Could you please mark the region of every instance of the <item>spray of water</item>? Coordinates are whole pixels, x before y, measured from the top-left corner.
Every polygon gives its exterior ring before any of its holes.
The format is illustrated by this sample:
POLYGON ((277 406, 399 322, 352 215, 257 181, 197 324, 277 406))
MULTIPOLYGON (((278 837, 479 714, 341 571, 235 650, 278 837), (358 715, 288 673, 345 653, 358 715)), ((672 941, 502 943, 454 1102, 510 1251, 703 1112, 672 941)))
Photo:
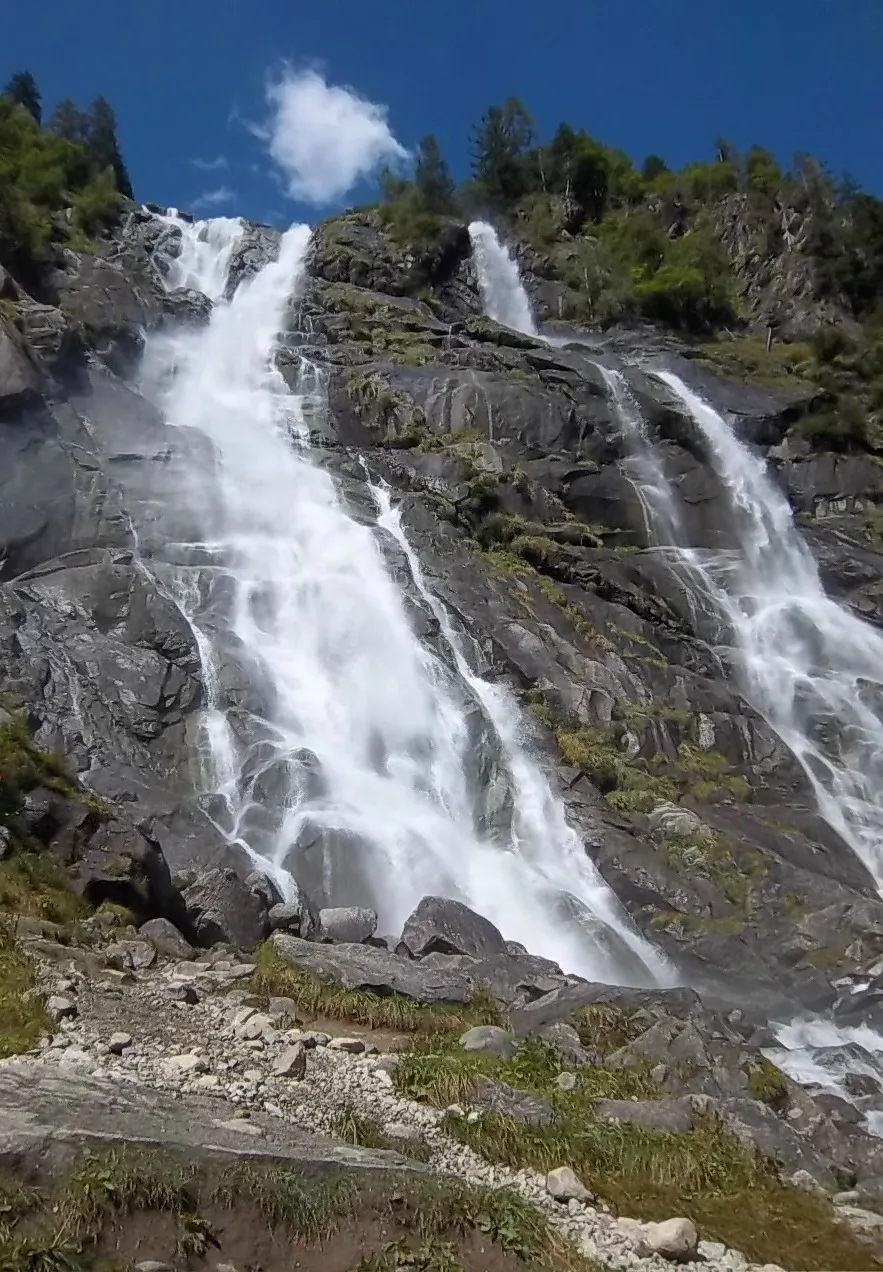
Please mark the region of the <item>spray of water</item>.
POLYGON ((522 745, 515 706, 502 691, 473 676, 460 652, 445 610, 431 594, 387 492, 377 489, 378 525, 372 528, 350 518, 331 477, 309 455, 307 417, 324 400, 322 376, 305 362, 297 390, 291 393, 272 362, 279 333, 301 278, 309 231, 297 226, 284 235, 278 259, 239 286, 229 303, 212 246, 231 256, 237 225, 180 224, 184 249, 170 268, 169 285, 208 289, 217 303, 207 327, 153 338, 144 375, 170 422, 208 439, 214 459, 209 471, 190 471, 188 501, 203 523, 204 535, 185 546, 171 585, 198 638, 209 701, 204 736, 208 773, 224 809, 229 834, 284 883, 291 872, 328 900, 374 904, 384 930, 395 932, 423 894, 456 896, 497 923, 506 935, 590 978, 643 985, 664 979, 669 969, 637 932, 591 865, 545 779, 522 745), (389 535, 404 553, 417 591, 441 624, 448 655, 441 658, 417 639, 380 547, 389 535))

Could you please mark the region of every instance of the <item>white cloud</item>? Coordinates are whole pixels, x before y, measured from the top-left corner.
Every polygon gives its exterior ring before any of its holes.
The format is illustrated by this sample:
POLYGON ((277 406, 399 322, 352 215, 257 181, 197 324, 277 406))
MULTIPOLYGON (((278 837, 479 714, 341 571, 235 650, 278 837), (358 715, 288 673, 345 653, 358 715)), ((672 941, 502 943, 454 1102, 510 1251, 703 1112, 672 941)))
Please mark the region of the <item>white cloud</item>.
POLYGON ((194 158, 191 162, 197 168, 205 172, 218 171, 228 168, 226 156, 220 155, 213 159, 194 158))
POLYGON ((270 154, 283 172, 289 194, 294 198, 319 206, 341 199, 360 179, 369 175, 384 163, 394 165, 407 157, 408 152, 395 138, 388 125, 386 107, 366 100, 351 88, 329 84, 316 70, 295 71, 287 67, 281 77, 266 88, 272 116, 259 133, 267 144, 270 154))
POLYGON ((237 197, 235 192, 225 184, 215 189, 204 192, 191 201, 191 207, 195 209, 201 207, 205 208, 216 207, 223 204, 232 202, 237 197))

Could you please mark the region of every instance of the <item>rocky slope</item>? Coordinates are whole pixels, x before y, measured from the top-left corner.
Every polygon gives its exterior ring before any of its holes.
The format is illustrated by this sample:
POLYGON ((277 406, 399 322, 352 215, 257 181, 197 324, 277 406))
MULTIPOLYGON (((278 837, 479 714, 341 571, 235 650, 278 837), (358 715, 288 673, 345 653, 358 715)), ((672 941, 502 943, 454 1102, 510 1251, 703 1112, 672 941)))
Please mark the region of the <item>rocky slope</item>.
MULTIPOLYGON (((314 454, 336 476, 355 517, 374 520, 362 464, 394 487, 431 588, 450 608, 477 671, 511 685, 527 705, 536 746, 548 753, 572 822, 615 893, 691 981, 786 1016, 801 1006, 874 1022, 878 957, 883 951, 883 907, 871 877, 819 817, 793 758, 736 693, 714 621, 662 554, 648 545, 640 501, 619 468, 624 449, 602 377, 581 347, 553 348, 482 319, 465 227, 452 222, 424 256, 397 249, 373 213, 355 213, 324 223, 315 233, 305 296, 293 306, 277 362, 294 388, 304 355, 325 371, 330 409, 313 417, 314 454)), ((174 253, 174 229, 133 207, 119 232, 94 256, 67 251, 38 300, 5 275, 0 323, 0 624, 3 634, 3 691, 26 709, 38 743, 59 748, 86 787, 113 807, 114 820, 136 843, 120 853, 158 852, 177 871, 194 863, 243 866, 203 812, 191 741, 205 692, 194 636, 146 563, 162 560, 163 545, 151 542, 150 472, 201 441, 165 425, 137 390, 137 359, 145 331, 171 321, 203 322, 206 298, 163 289, 157 245, 174 253)), ((879 621, 880 555, 865 533, 864 517, 880 493, 879 467, 869 458, 808 454, 787 430, 814 405, 803 385, 774 390, 718 378, 669 335, 610 333, 607 357, 665 356, 773 455, 833 593, 871 622, 879 621)), ((697 545, 726 543, 722 504, 689 422, 659 384, 628 363, 626 376, 681 476, 697 545)), ((437 644, 439 631, 394 544, 384 545, 423 639, 437 644)), ((232 262, 230 287, 269 258, 279 236, 253 226, 232 262)), ((323 897, 318 878, 308 879, 316 903, 370 901, 371 881, 346 880, 346 896, 323 897)), ((221 676, 231 702, 246 691, 235 648, 221 676)))
POLYGON ((379 1238, 362 1227, 361 1212, 341 1196, 318 1228, 283 1200, 283 1187, 309 1199, 322 1181, 363 1191, 382 1212, 398 1197, 402 1266, 415 1241, 439 1235, 408 1224, 404 1199, 415 1193, 427 1209, 434 1188, 450 1235, 478 1228, 492 1248, 557 1268, 626 1267, 661 1272, 668 1262, 729 1272, 776 1267, 859 1269, 873 1265, 880 1251, 880 1143, 860 1129, 854 1108, 821 1092, 812 1097, 762 1058, 766 1032, 737 1010, 721 1016, 690 991, 624 991, 577 981, 508 949, 499 931, 459 904, 427 897, 407 922, 397 955, 371 943, 377 916, 354 910, 321 911, 312 941, 279 928, 253 958, 225 943, 198 952, 165 920, 152 920, 137 931, 107 906, 71 927, 25 917, 17 922, 17 948, 38 967, 48 1031, 30 1054, 0 1064, 0 1165, 14 1169, 17 1181, 5 1183, 0 1252, 38 1250, 51 1233, 27 1224, 35 1196, 23 1183, 53 1184, 68 1229, 60 1232, 82 1266, 92 1266, 94 1248, 112 1240, 131 1257, 182 1266, 181 1225, 202 1231, 205 1241, 188 1253, 202 1259, 213 1245, 236 1258, 238 1222, 217 1202, 222 1179, 273 1226, 294 1226, 293 1241, 344 1231, 367 1259, 379 1238), (73 1228, 74 1197, 64 1195, 71 1172, 91 1181, 89 1222, 73 1228), (278 1173, 275 1199, 256 1183, 271 1162, 278 1173), (188 1182, 190 1200, 158 1202, 180 1179, 188 1182), (177 1249, 164 1217, 169 1211, 179 1226, 177 1249), (152 1223, 132 1224, 141 1209, 156 1212, 152 1223))

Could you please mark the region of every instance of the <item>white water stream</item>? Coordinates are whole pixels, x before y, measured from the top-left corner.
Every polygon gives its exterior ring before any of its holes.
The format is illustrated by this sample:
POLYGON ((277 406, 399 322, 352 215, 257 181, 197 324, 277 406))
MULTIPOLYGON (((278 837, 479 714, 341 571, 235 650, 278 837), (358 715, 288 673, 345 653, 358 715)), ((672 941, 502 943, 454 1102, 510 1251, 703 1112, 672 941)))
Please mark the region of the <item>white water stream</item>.
POLYGON ((801 763, 814 791, 822 816, 857 854, 877 882, 883 887, 883 636, 825 594, 813 556, 795 526, 790 506, 756 454, 740 442, 722 416, 671 372, 659 372, 659 378, 682 400, 706 441, 710 462, 728 496, 737 551, 713 577, 710 567, 705 566, 706 585, 731 626, 740 658, 741 686, 746 699, 764 717, 801 763))
POLYGON ((282 882, 307 872, 337 904, 370 903, 379 911, 382 931, 396 932, 422 895, 457 897, 498 924, 505 935, 591 979, 644 985, 666 980, 671 970, 635 929, 584 853, 544 775, 521 744, 521 721, 509 694, 471 674, 443 605, 432 595, 386 490, 374 488, 378 525, 363 525, 349 514, 331 477, 310 457, 306 418, 323 399, 320 373, 305 362, 294 393, 274 365, 274 351, 302 276, 309 228, 297 225, 283 237, 279 256, 225 299, 226 267, 242 229, 238 222, 179 223, 184 249, 170 267, 168 285, 198 287, 216 302, 208 325, 151 338, 142 379, 170 422, 209 441, 215 462, 189 472, 186 499, 204 529, 201 539, 181 546, 170 584, 200 643, 208 701, 204 732, 209 785, 226 807, 227 833, 282 882), (447 654, 442 658, 418 640, 379 544, 386 534, 406 556, 417 591, 439 622, 447 654))
POLYGON ((495 321, 523 333, 537 336, 537 329, 530 303, 520 277, 517 264, 490 224, 482 221, 474 221, 469 226, 480 293, 486 314, 495 321))

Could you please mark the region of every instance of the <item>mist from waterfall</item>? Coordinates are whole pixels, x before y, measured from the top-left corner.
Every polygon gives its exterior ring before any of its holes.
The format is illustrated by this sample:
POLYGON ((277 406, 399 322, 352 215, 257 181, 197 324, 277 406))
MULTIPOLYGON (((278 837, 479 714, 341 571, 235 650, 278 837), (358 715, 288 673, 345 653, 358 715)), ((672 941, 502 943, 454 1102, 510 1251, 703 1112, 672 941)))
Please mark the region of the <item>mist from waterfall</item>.
POLYGON ((205 524, 200 539, 176 547, 177 564, 165 576, 197 635, 209 702, 202 733, 215 818, 229 836, 284 885, 293 875, 326 904, 367 903, 379 910, 380 930, 396 933, 421 896, 434 893, 460 899, 495 922, 507 936, 589 978, 642 985, 671 978, 671 969, 640 935, 598 874, 521 736, 523 723, 511 696, 470 672, 446 611, 432 594, 387 493, 377 487, 378 524, 366 526, 350 516, 330 475, 310 454, 306 416, 327 404, 320 371, 304 361, 293 392, 273 363, 280 333, 291 323, 291 298, 302 284, 309 228, 297 225, 283 237, 278 258, 238 286, 229 302, 216 260, 242 232, 236 223, 179 223, 183 250, 169 265, 168 285, 205 289, 216 303, 208 325, 151 337, 143 376, 169 421, 208 442, 213 462, 190 472, 186 501, 205 524), (382 550, 384 539, 405 554, 417 593, 440 624, 444 647, 439 653, 419 642, 382 550))

